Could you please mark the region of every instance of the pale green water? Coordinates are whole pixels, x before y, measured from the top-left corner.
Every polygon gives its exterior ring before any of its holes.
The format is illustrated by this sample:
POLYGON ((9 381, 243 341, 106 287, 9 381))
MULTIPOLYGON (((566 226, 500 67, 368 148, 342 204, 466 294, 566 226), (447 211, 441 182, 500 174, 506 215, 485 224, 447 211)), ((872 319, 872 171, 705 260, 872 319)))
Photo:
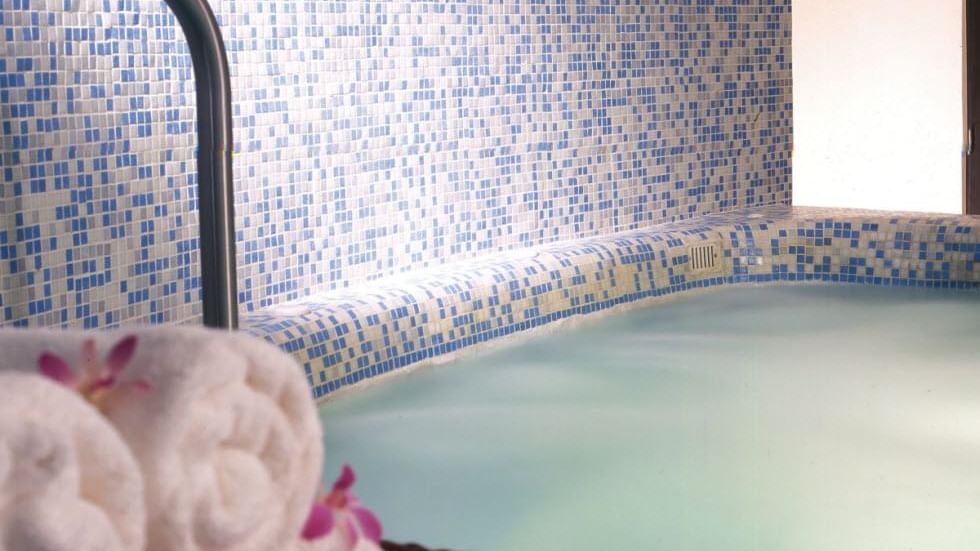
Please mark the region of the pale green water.
POLYGON ((387 537, 462 550, 501 551, 651 550, 748 551, 975 551, 980 549, 980 294, 898 290, 843 286, 731 289, 672 302, 447 366, 423 369, 329 403, 323 408, 330 479, 349 461, 360 475, 355 490, 383 519, 387 537))

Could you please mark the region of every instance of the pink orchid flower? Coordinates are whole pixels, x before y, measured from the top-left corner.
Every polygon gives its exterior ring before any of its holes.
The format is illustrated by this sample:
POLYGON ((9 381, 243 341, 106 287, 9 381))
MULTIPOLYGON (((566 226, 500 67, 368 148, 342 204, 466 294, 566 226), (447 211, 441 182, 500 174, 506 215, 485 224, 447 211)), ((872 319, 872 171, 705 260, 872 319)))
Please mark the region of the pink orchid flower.
MULTIPOLYGON (((40 356, 38 363, 40 373, 78 392, 89 401, 100 407, 113 389, 120 387, 117 378, 130 361, 134 355, 138 337, 128 336, 114 345, 103 362, 99 361, 94 340, 88 339, 83 342, 80 367, 77 373, 73 372, 66 360, 47 351, 40 356)), ((142 390, 148 389, 149 385, 144 381, 132 381, 123 384, 142 390)))
POLYGON ((350 490, 356 480, 354 470, 348 465, 344 465, 341 473, 330 492, 318 498, 312 507, 302 533, 303 540, 314 540, 336 534, 348 550, 354 549, 361 537, 376 544, 380 542, 382 531, 381 523, 370 510, 362 506, 359 500, 350 490))

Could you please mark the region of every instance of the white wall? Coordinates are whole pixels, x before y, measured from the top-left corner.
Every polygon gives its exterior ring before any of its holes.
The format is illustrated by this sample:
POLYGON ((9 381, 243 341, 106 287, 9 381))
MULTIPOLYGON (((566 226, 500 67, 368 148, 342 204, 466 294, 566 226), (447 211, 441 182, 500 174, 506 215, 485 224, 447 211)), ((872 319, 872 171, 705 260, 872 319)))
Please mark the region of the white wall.
POLYGON ((962 213, 963 85, 963 0, 795 0, 793 4, 794 121, 795 139, 793 205, 867 208, 962 213))

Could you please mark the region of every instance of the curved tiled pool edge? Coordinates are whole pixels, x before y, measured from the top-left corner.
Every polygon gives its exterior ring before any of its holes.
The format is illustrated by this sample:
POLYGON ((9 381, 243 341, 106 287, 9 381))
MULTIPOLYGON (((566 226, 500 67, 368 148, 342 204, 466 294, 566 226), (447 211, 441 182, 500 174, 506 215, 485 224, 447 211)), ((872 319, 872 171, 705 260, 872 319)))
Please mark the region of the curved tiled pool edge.
POLYGON ((980 289, 980 217, 805 208, 769 207, 718 215, 631 232, 565 243, 442 267, 395 281, 383 281, 341 293, 335 292, 245 317, 242 329, 266 339, 294 355, 303 366, 315 397, 320 399, 346 387, 409 367, 442 361, 511 336, 629 305, 640 305, 683 292, 736 284, 787 282, 834 282, 906 287, 980 289), (715 244, 719 262, 713 270, 693 272, 689 260, 689 247, 715 244))

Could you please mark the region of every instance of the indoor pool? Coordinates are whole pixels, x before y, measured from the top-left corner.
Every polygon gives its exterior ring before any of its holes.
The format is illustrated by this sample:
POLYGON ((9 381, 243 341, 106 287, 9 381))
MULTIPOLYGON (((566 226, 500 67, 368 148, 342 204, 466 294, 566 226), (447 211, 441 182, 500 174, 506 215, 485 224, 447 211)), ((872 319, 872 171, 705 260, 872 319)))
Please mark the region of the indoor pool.
POLYGON ((879 550, 976 551, 980 540, 980 294, 841 286, 738 288, 682 298, 443 366, 423 369, 332 400, 323 407, 329 478, 347 461, 358 471, 357 492, 384 520, 387 538, 461 550, 502 551, 550 551, 631 549, 784 551, 879 550))

